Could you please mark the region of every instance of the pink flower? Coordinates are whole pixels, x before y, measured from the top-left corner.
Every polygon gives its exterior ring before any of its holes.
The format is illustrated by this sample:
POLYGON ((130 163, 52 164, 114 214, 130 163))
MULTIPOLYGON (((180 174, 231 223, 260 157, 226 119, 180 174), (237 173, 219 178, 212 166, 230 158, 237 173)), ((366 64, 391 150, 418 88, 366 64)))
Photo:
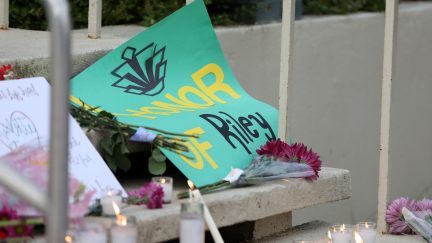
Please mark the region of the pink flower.
POLYGON ((144 205, 144 204, 150 209, 158 208, 162 208, 164 192, 163 193, 163 188, 159 185, 155 183, 151 182, 147 183, 145 183, 142 187, 136 190, 129 191, 128 194, 128 202, 131 204, 140 205, 144 205))
POLYGON ((424 199, 416 202, 416 206, 417 206, 419 211, 424 211, 428 210, 432 211, 432 200, 428 199, 424 199))
POLYGON ((69 204, 69 218, 72 222, 79 223, 89 211, 88 207, 90 203, 93 196, 96 192, 95 190, 85 191, 85 185, 81 183, 74 177, 70 177, 69 186, 69 197, 73 200, 69 204))
POLYGON ((277 158, 281 158, 286 160, 289 162, 307 163, 314 171, 315 175, 308 178, 308 179, 315 180, 319 177, 319 172, 321 168, 322 163, 318 154, 312 151, 312 149, 308 149, 303 143, 295 143, 290 145, 284 142, 279 139, 273 140, 268 141, 265 145, 260 147, 256 152, 260 155, 265 155, 270 157, 273 156, 277 158))
MULTIPOLYGON (((33 226, 23 225, 20 225, 16 226, 12 226, 8 227, 0 228, 0 239, 3 239, 15 237, 19 237, 32 236, 33 234, 33 226)), ((11 208, 7 205, 4 205, 0 211, 0 221, 14 220, 19 219, 18 215, 16 210, 11 208)))
POLYGON ((319 176, 319 170, 320 172, 322 161, 321 163, 320 157, 317 153, 313 152, 312 149, 307 150, 309 149, 302 143, 295 143, 291 145, 288 145, 284 150, 285 158, 286 158, 291 162, 307 163, 314 171, 315 175, 308 178, 315 181, 319 176))
MULTIPOLYGON (((46 146, 24 145, 15 149, 11 152, 1 157, 0 160, 6 161, 10 167, 20 172, 25 177, 29 179, 37 186, 45 190, 46 190, 48 183, 48 152, 46 146)), ((69 211, 69 215, 73 221, 84 217, 88 210, 88 206, 95 192, 96 191, 86 191, 85 186, 72 176, 69 176, 69 196, 70 200, 69 211)), ((36 211, 23 201, 7 192, 5 189, 0 188, 0 205, 12 205, 19 215, 36 216, 42 215, 41 213, 36 211)))
POLYGON ((419 209, 417 208, 415 200, 407 198, 402 197, 394 200, 389 204, 386 213, 386 221, 389 226, 389 229, 390 233, 397 234, 413 234, 413 232, 404 220, 402 214, 402 208, 404 207, 411 211, 416 211, 419 209))
POLYGON ((290 145, 278 139, 276 140, 272 140, 268 141, 265 145, 261 146, 260 149, 259 149, 255 151, 259 154, 257 155, 264 155, 278 157, 284 157, 284 148, 285 148, 290 145))

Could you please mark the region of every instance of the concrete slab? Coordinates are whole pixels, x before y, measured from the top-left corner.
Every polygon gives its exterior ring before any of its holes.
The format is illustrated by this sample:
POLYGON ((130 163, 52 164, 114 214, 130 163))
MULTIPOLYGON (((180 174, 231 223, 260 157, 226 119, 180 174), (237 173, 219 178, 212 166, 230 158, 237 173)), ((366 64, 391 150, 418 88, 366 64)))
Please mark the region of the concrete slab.
MULTIPOLYGON (((289 243, 295 240, 313 240, 322 243, 328 243, 327 232, 331 224, 326 222, 318 221, 314 221, 312 222, 297 226, 285 232, 280 233, 263 239, 254 240, 253 243, 289 243)), ((407 243, 426 242, 422 237, 415 235, 379 235, 377 243, 407 243)))
MULTIPOLYGON (((236 188, 205 195, 204 198, 215 221, 218 227, 227 226, 249 221, 253 221, 288 212, 301 208, 323 203, 346 199, 351 196, 351 180, 349 171, 341 169, 329 168, 323 168, 319 179, 315 182, 311 182, 301 179, 294 179, 280 180, 249 187, 241 188, 236 188)), ((175 200, 170 204, 164 205, 164 208, 159 210, 149 210, 142 207, 134 206, 130 206, 123 210, 124 215, 135 216, 138 221, 140 242, 157 242, 178 238, 180 203, 186 199, 182 200, 175 200)))

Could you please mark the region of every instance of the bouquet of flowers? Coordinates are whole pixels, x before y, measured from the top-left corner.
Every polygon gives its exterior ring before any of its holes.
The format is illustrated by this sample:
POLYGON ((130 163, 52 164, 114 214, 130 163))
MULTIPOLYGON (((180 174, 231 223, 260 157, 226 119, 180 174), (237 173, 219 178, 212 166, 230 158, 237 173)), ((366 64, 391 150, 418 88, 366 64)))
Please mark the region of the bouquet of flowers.
MULTIPOLYGON (((260 183, 271 180, 286 178, 305 178, 311 180, 316 180, 319 176, 319 172, 321 168, 321 161, 319 155, 301 143, 287 144, 279 139, 268 141, 266 144, 256 151, 258 156, 254 158, 246 169, 242 170, 237 168, 232 170, 223 180, 210 185, 199 188, 202 193, 206 193, 226 188, 238 186, 242 186, 260 183)), ((188 196, 187 192, 183 192, 177 195, 180 198, 184 198, 188 196)))
MULTIPOLYGON (((19 238, 24 241, 23 237, 28 237, 32 235, 33 224, 43 224, 42 214, 29 206, 24 202, 4 189, 0 187, 0 239, 5 238, 19 238)), ((47 146, 30 144, 21 146, 0 158, 0 163, 5 163, 12 168, 18 171, 25 177, 32 181, 36 185, 46 191, 48 183, 48 155, 47 146)), ((69 218, 72 222, 79 223, 88 212, 88 208, 95 191, 86 189, 86 186, 70 175, 69 180, 69 218)))
POLYGON ((403 197, 394 200, 389 204, 386 213, 386 221, 389 226, 390 233, 395 234, 412 234, 416 233, 424 238, 429 242, 432 242, 432 200, 428 199, 425 199, 418 201, 408 198, 403 197))

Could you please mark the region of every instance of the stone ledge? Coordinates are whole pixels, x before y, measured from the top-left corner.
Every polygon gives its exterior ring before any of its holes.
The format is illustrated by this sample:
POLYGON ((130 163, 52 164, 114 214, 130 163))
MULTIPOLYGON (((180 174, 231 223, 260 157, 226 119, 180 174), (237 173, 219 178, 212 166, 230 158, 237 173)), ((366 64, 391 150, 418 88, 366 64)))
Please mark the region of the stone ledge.
MULTIPOLYGON (((319 179, 315 182, 311 182, 301 179, 291 179, 274 181, 250 187, 236 188, 205 195, 204 198, 211 212, 218 227, 228 226, 249 221, 253 221, 288 212, 298 209, 324 203, 346 199, 351 196, 351 178, 348 170, 329 168, 323 168, 319 179)), ((136 206, 130 206, 123 210, 123 214, 136 217, 138 221, 139 233, 140 242, 158 242, 178 238, 180 203, 185 200, 175 200, 170 204, 164 205, 164 208, 159 210, 149 210, 136 206)))
MULTIPOLYGON (((318 221, 315 221, 308 223, 297 226, 287 231, 268 237, 262 239, 254 240, 253 243, 282 243, 291 242, 294 240, 321 240, 322 243, 327 243, 326 234, 331 224, 326 222, 318 221)), ((415 235, 379 235, 376 243, 407 243, 426 242, 421 236, 415 235)))

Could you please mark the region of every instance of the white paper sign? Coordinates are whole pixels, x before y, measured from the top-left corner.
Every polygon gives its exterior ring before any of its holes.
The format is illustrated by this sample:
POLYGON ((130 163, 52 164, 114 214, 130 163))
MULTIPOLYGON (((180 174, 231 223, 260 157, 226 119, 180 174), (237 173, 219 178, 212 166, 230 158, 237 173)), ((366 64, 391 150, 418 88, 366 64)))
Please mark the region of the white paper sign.
MULTIPOLYGON (((49 137, 50 118, 49 116, 50 86, 44 77, 33 78, 5 81, 0 81, 0 156, 4 155, 21 145, 27 144, 33 142, 42 143, 48 141, 49 137)), ((69 130, 70 132, 69 149, 69 168, 70 174, 83 183, 90 189, 96 190, 95 198, 100 197, 102 193, 108 189, 115 189, 122 190, 126 197, 125 191, 89 140, 83 132, 77 122, 70 116, 69 130)))

